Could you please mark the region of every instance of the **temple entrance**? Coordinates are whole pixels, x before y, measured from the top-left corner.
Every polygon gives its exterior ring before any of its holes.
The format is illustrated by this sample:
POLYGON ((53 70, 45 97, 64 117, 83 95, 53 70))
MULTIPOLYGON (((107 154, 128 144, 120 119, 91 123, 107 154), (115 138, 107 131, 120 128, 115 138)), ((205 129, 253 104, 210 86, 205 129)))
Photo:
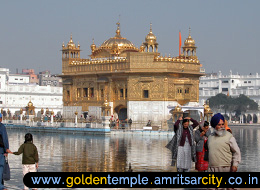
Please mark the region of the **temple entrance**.
POLYGON ((125 106, 121 104, 117 106, 116 106, 114 110, 118 115, 118 119, 120 120, 124 120, 127 119, 127 110, 126 106, 125 106))
POLYGON ((119 120, 123 120, 127 119, 127 108, 123 108, 121 109, 120 110, 118 115, 119 119, 119 120))

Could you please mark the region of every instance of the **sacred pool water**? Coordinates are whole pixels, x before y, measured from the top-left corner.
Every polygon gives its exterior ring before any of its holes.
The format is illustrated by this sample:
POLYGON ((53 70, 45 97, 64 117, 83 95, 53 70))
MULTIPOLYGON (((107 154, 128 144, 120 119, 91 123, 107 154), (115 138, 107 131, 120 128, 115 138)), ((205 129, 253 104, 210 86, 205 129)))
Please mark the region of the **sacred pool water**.
MULTIPOLYGON (((170 166, 171 162, 171 152, 164 147, 171 139, 171 137, 163 136, 158 137, 154 136, 144 136, 133 133, 133 135, 112 135, 107 137, 101 136, 94 136, 74 134, 45 133, 41 132, 32 132, 34 139, 34 144, 37 146, 39 154, 39 172, 49 171, 54 172, 97 172, 101 171, 108 172, 126 172, 129 168, 131 162, 132 170, 136 172, 149 171, 169 172, 176 171, 175 167, 170 166)), ((231 128, 241 150, 242 154, 242 162, 239 167, 239 172, 245 171, 252 172, 260 172, 260 166, 257 158, 260 158, 260 126, 237 126, 231 128)), ((22 181, 23 177, 22 170, 22 156, 9 155, 9 163, 11 170, 11 180, 5 183, 10 189, 21 189, 23 185, 22 181)), ((7 129, 11 151, 17 151, 19 147, 24 141, 24 136, 27 132, 23 129, 7 129)))

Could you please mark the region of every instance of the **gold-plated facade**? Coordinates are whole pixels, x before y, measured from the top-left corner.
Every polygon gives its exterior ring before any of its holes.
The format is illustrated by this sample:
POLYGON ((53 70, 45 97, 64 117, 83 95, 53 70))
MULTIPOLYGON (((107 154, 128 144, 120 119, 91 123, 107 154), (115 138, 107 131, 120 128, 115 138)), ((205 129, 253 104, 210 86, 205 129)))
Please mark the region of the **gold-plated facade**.
MULTIPOLYGON (((152 26, 140 49, 136 47, 128 40, 121 36, 120 25, 121 24, 117 23, 117 28, 115 37, 108 39, 99 47, 94 44, 94 40, 90 47, 92 52, 89 59, 80 58, 80 47, 75 45, 71 37, 67 45, 62 45, 62 68, 63 88, 63 98, 64 106, 82 106, 82 111, 88 111, 89 106, 98 106, 102 107, 105 101, 112 103, 111 110, 117 113, 122 109, 128 107, 128 102, 133 101, 149 101, 147 102, 160 101, 177 102, 182 105, 192 102, 198 102, 199 98, 199 77, 203 75, 200 71, 201 66, 197 56, 191 55, 184 55, 176 57, 162 56, 158 53, 158 45, 156 36, 152 32, 152 26), (151 46, 153 52, 148 52, 151 46)), ((188 46, 189 40, 182 49, 185 51, 196 51, 195 42, 188 46)))

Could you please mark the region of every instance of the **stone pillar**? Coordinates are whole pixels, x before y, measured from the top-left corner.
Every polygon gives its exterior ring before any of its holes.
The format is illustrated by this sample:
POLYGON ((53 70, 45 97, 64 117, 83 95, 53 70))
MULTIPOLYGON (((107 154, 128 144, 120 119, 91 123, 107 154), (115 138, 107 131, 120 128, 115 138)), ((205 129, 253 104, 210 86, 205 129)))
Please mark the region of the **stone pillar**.
POLYGON ((112 116, 102 116, 102 122, 103 128, 107 129, 111 128, 109 127, 110 121, 109 121, 111 117, 112 116))

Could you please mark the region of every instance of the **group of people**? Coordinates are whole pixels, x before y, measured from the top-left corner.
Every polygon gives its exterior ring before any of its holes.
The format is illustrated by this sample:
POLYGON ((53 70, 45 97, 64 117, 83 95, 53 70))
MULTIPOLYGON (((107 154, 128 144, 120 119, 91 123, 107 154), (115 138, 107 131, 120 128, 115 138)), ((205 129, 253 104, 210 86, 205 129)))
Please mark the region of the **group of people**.
MULTIPOLYGON (((23 173, 24 175, 28 173, 29 172, 36 172, 38 165, 39 158, 38 157, 38 152, 36 147, 33 143, 33 138, 32 134, 28 133, 25 135, 25 139, 24 143, 20 146, 17 152, 12 152, 9 148, 9 144, 8 137, 5 126, 2 123, 2 115, 0 112, 0 190, 6 189, 4 188, 3 175, 4 169, 5 159, 8 155, 8 153, 12 154, 17 155, 23 154, 22 161, 23 169, 23 173)), ((24 186, 24 189, 30 189, 26 186, 24 186)))
POLYGON ((115 129, 119 129, 120 127, 120 123, 121 125, 121 127, 125 127, 128 126, 130 130, 132 125, 132 121, 131 117, 128 121, 128 119, 122 120, 120 122, 119 118, 115 119, 113 115, 112 115, 110 119, 109 118, 110 123, 110 127, 115 129), (129 125, 126 125, 127 124, 129 125))
POLYGON ((209 127, 209 122, 206 121, 200 124, 195 120, 189 117, 184 118, 180 117, 174 124, 174 130, 175 134, 170 142, 165 146, 172 151, 172 165, 176 165, 178 172, 189 172, 191 168, 192 161, 195 162, 195 169, 201 172, 236 172, 239 164, 241 161, 241 155, 240 150, 230 128, 228 127, 223 115, 217 112, 211 119, 210 124, 213 129, 212 133, 209 127), (194 133, 194 130, 198 125, 199 127, 194 133), (190 120, 193 123, 190 126, 190 120))
MULTIPOLYGON (((219 113, 212 116, 210 123, 213 130, 212 133, 209 127, 209 122, 206 121, 200 124, 195 120, 189 117, 184 118, 180 117, 174 124, 174 130, 175 134, 172 139, 167 145, 166 147, 172 151, 172 165, 176 164, 178 172, 189 172, 192 165, 192 161, 195 162, 195 167, 197 171, 222 172, 236 172, 239 164, 241 161, 241 155, 240 150, 230 128, 228 128, 227 123, 224 118, 224 116, 219 113), (200 127, 194 132, 194 129, 198 126, 200 127), (193 125, 189 125, 191 121, 193 125)), ((3 174, 5 158, 10 154, 18 155, 23 154, 22 162, 23 166, 23 173, 24 175, 29 172, 36 172, 38 165, 38 161, 39 161, 37 148, 33 143, 33 137, 29 132, 25 136, 25 142, 20 147, 17 152, 12 152, 9 148, 8 136, 5 127, 2 123, 2 115, 0 112, 0 190, 4 189, 3 180, 3 174)), ((29 189, 25 185, 23 189, 29 189)))

